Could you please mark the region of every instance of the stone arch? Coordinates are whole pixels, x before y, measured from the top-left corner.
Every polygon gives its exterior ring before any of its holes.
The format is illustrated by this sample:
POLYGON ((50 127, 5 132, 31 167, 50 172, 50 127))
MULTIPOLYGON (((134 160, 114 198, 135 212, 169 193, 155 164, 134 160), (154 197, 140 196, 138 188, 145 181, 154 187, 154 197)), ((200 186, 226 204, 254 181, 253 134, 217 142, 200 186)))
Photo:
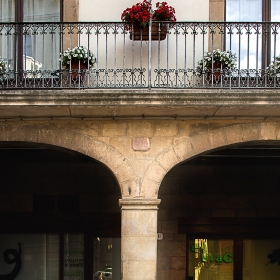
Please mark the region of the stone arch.
POLYGON ((51 145, 61 147, 79 152, 97 160, 109 168, 115 177, 119 185, 122 196, 123 197, 131 195, 127 189, 133 189, 137 182, 137 178, 132 167, 126 158, 117 150, 108 144, 101 141, 90 135, 69 126, 62 126, 57 123, 49 123, 47 124, 43 123, 13 122, 8 122, 0 125, 0 141, 10 141, 38 143, 51 145))
POLYGON ((252 122, 248 123, 234 124, 221 127, 211 131, 206 131, 202 133, 187 137, 178 142, 158 155, 148 168, 142 181, 141 195, 144 197, 157 198, 160 185, 168 171, 178 164, 183 162, 207 151, 236 144, 240 144, 248 142, 259 141, 274 141, 280 139, 279 128, 280 123, 274 122, 252 122))

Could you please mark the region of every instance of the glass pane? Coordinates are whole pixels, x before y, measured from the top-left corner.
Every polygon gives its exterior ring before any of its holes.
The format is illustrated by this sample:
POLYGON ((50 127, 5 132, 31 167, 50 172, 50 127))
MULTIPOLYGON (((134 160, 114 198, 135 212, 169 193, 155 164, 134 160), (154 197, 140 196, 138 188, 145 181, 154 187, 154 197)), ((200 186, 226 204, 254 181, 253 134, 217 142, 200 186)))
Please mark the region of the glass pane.
POLYGON ((84 238, 83 234, 65 234, 64 241, 65 239, 64 250, 64 279, 67 280, 78 280, 76 279, 83 280, 84 278, 84 238))
MULTIPOLYGON (((43 27, 33 26, 29 27, 24 30, 23 43, 23 64, 25 70, 54 70, 59 69, 60 37, 60 31, 57 25, 50 25, 48 29, 47 25, 43 27)), ((52 0, 48 1, 42 0, 24 0, 24 22, 47 22, 54 23, 60 21, 60 0, 52 0)))
POLYGON ((59 236, 57 235, 40 234, 36 235, 31 235, 12 234, 8 235, 0 235, 0 255, 4 255, 0 259, 0 276, 11 274, 14 274, 13 279, 22 280, 34 280, 38 279, 55 280, 59 280, 59 236), (9 260, 14 260, 10 264, 9 260))
POLYGON ((243 247, 244 245, 243 256, 243 280, 256 280, 260 279, 279 280, 280 270, 280 240, 244 240, 243 247))
POLYGON ((227 0, 226 3, 226 21, 241 22, 245 21, 249 22, 262 21, 262 0, 227 0))
MULTIPOLYGON (((280 55, 280 39, 279 28, 277 28, 277 32, 272 32, 271 35, 271 61, 275 62, 274 61, 274 59, 275 57, 280 55)), ((280 20, 280 0, 271 0, 271 21, 274 22, 279 22, 280 20)))
MULTIPOLYGON (((240 31, 239 26, 231 26, 232 30, 232 34, 226 36, 226 49, 231 49, 233 53, 237 54, 237 69, 261 69, 262 67, 261 63, 262 59, 262 32, 261 27, 259 30, 252 26, 250 28, 250 33, 245 25, 240 31), (240 57, 239 54, 239 48, 240 50, 240 57)), ((227 0, 226 5, 226 21, 233 22, 262 22, 262 0, 227 0)))
MULTIPOLYGON (((14 68, 14 50, 15 34, 15 30, 10 30, 10 27, 5 26, 1 32, 3 36, 0 36, 0 56, 5 62, 7 67, 5 68, 8 70, 13 70, 14 68)), ((0 22, 14 22, 15 20, 15 0, 0 0, 0 22)))
POLYGON ((98 238, 94 238, 94 256, 93 260, 94 276, 94 280, 120 280, 121 278, 120 268, 121 264, 121 260, 120 256, 121 256, 120 238, 102 238, 96 237, 98 238))
POLYGON ((189 243, 189 249, 188 280, 233 280, 233 258, 234 242, 233 240, 215 239, 192 239, 189 243))

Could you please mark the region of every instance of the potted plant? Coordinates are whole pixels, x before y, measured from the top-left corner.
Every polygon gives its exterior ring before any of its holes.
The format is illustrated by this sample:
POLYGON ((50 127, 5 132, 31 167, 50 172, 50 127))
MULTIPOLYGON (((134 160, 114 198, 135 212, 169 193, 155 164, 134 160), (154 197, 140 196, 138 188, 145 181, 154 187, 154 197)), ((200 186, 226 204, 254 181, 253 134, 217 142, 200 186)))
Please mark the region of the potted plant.
POLYGON ((86 69, 89 69, 93 67, 96 62, 96 59, 93 53, 89 50, 83 46, 77 46, 72 49, 68 48, 60 55, 60 59, 61 63, 64 68, 72 71, 72 78, 77 78, 79 71, 79 69, 82 75, 84 74, 86 69))
MULTIPOLYGON (((144 0, 136 4, 131 7, 124 10, 121 16, 122 21, 131 24, 126 26, 126 29, 130 30, 130 39, 139 40, 149 40, 149 30, 150 18, 155 21, 176 21, 175 13, 175 9, 167 4, 167 2, 156 2, 156 10, 152 13, 152 5, 148 0, 144 0)), ((152 24, 152 40, 162 40, 166 38, 167 28, 160 23, 158 24, 152 24)))
POLYGON ((214 81, 219 81, 220 79, 221 72, 232 70, 236 67, 236 63, 237 59, 235 54, 230 50, 224 51, 217 49, 218 50, 214 50, 211 52, 206 52, 203 59, 201 59, 198 63, 196 71, 200 77, 204 72, 209 78, 210 74, 214 79, 214 81))
POLYGON ((266 68, 268 76, 271 77, 275 77, 279 78, 280 76, 280 56, 276 56, 274 61, 270 63, 270 65, 266 68))
POLYGON ((4 60, 0 58, 0 77, 2 78, 6 72, 6 64, 4 60))

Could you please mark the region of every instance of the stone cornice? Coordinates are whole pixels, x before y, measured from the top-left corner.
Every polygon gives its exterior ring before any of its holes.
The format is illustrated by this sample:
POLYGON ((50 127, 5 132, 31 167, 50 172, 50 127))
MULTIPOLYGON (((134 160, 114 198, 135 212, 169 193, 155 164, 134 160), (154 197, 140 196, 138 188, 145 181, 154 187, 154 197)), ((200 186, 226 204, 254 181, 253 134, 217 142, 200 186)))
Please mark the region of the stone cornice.
POLYGON ((280 117, 280 89, 154 89, 150 90, 146 89, 101 89, 69 90, 37 90, 2 90, 0 96, 0 118, 27 117, 79 117, 83 118, 114 117, 202 117, 263 117, 280 117))

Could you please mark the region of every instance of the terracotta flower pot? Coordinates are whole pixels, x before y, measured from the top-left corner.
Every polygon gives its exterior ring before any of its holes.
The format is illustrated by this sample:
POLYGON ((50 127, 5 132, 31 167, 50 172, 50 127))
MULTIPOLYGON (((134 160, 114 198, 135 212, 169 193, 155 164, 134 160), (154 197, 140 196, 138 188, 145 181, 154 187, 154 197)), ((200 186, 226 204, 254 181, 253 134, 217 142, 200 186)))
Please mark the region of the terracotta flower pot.
MULTIPOLYGON (((80 77, 83 78, 85 74, 85 72, 87 68, 86 64, 83 62, 75 61, 71 61, 72 80, 76 80, 78 78, 79 74, 79 69, 81 73, 80 72, 80 77)), ((70 64, 68 68, 70 71, 70 64)))
MULTIPOLYGON (((149 39, 149 26, 147 26, 144 28, 142 28, 138 26, 134 26, 133 28, 134 29, 130 31, 130 39, 136 41, 140 41, 142 38, 142 41, 148 41, 149 39)), ((152 24, 151 36, 151 40, 156 40, 154 41, 162 40, 166 39, 167 29, 166 27, 161 24, 152 24)))
POLYGON ((213 80, 213 84, 218 83, 221 81, 221 71, 222 67, 221 63, 214 63, 213 66, 213 74, 212 71, 212 67, 207 70, 208 72, 207 76, 210 83, 211 81, 211 84, 213 80))

